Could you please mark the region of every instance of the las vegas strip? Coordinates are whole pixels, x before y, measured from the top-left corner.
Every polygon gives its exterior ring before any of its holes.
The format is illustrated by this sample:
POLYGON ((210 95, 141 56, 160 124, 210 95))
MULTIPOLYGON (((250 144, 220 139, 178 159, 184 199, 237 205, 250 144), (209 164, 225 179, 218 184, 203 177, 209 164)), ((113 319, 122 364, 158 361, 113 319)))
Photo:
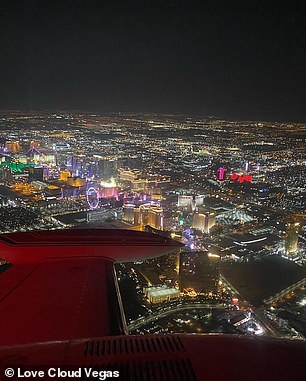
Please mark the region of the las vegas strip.
MULTIPOLYGON (((14 111, 2 111, 0 117, 0 233, 73 228, 97 228, 138 230, 169 237, 180 242, 182 248, 169 255, 133 263, 116 264, 115 268, 129 334, 172 333, 233 333, 305 340, 306 336, 306 294, 305 177, 305 140, 306 124, 257 121, 227 120, 212 116, 140 114, 117 113, 107 114, 55 111, 36 112, 14 111)), ((4 271, 12 265, 1 260, 0 270, 4 271)))

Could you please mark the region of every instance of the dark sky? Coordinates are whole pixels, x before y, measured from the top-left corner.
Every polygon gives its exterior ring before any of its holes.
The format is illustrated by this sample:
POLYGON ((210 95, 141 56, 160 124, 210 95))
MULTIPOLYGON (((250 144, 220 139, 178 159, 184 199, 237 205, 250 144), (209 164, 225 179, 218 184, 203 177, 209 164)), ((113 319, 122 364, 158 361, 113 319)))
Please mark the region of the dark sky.
POLYGON ((306 121, 306 11, 305 2, 291 1, 206 1, 144 0, 140 1, 42 0, 0 0, 0 109, 12 108, 35 109, 74 109, 105 112, 117 111, 176 113, 188 113, 236 118, 306 121))

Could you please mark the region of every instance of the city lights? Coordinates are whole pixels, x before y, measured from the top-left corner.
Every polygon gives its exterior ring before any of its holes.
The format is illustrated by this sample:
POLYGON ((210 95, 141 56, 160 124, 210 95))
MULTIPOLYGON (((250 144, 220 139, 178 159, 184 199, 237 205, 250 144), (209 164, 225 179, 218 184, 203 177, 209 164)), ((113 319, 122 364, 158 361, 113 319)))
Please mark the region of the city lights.
POLYGON ((68 113, 33 113, 25 118, 7 112, 0 121, 0 218, 0 229, 2 233, 36 230, 50 230, 68 228, 108 228, 137 230, 180 241, 182 248, 170 256, 116 265, 116 274, 126 308, 126 320, 132 333, 199 332, 215 331, 255 335, 269 334, 301 339, 303 333, 291 330, 290 321, 283 318, 286 308, 295 310, 298 318, 306 304, 302 266, 306 263, 303 216, 305 212, 305 160, 302 154, 304 147, 301 141, 295 138, 304 127, 300 124, 281 124, 269 122, 232 121, 194 117, 181 118, 150 115, 111 115, 68 113), (272 131, 268 138, 265 129, 272 131), (272 312, 273 317, 261 311, 272 312))

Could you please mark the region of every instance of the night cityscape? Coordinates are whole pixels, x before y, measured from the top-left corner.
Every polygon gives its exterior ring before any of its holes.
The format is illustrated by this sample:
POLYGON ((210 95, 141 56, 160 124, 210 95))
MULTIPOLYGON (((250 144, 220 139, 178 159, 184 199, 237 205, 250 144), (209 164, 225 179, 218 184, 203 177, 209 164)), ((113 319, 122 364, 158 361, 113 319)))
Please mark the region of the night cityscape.
POLYGON ((289 381, 306 379, 306 26, 306 2, 171 0, 0 0, 0 323, 0 379, 62 379, 142 381, 204 381, 208 380, 289 381))
POLYGON ((163 333, 202 333, 209 332, 265 335, 284 338, 306 339, 306 300, 305 181, 305 124, 244 121, 232 121, 208 117, 143 114, 97 114, 65 112, 16 112, 1 112, 0 125, 1 150, 0 179, 1 216, 0 233, 75 228, 112 228, 145 231, 170 237, 182 243, 182 248, 169 255, 134 263, 116 264, 116 272, 128 327, 130 334, 163 333))

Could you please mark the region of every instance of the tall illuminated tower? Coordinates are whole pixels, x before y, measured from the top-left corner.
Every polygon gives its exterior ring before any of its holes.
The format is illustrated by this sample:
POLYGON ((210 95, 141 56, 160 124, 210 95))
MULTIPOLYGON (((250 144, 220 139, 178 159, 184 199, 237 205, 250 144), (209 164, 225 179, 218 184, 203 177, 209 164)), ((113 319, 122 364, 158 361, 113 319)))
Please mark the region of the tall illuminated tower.
POLYGON ((225 173, 227 170, 225 168, 221 167, 217 170, 218 175, 217 173, 217 178, 219 181, 223 181, 225 178, 225 173))
POLYGON ((297 223, 288 223, 287 228, 285 239, 285 248, 286 254, 287 254, 291 255, 296 253, 298 248, 298 236, 300 227, 300 223, 296 222, 297 223))

